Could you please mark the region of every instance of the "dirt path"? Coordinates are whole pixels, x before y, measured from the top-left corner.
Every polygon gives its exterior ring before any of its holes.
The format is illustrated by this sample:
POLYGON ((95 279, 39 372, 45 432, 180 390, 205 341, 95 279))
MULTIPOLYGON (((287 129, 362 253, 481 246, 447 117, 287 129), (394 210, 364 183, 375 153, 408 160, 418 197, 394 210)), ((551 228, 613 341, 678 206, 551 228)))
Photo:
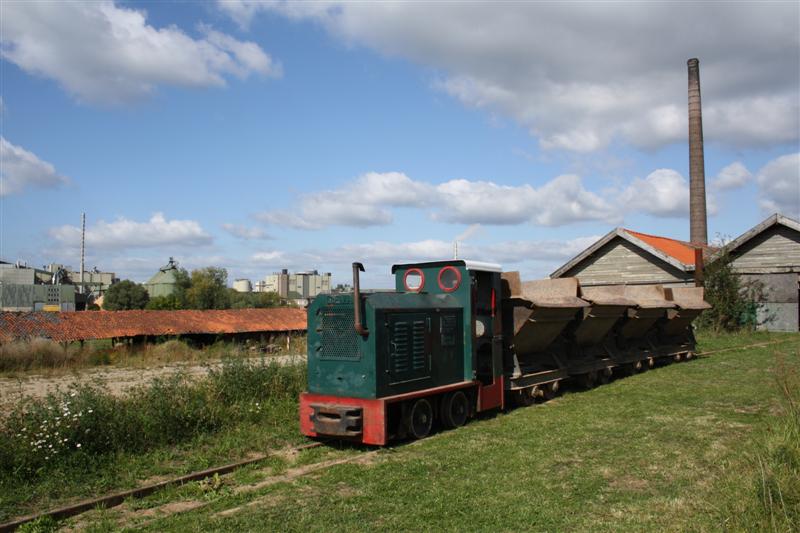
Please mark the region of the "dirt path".
MULTIPOLYGON (((160 366, 136 368, 111 366, 79 370, 69 374, 54 376, 31 374, 23 377, 7 378, 0 378, 0 407, 10 405, 22 397, 42 397, 59 388, 64 389, 72 383, 90 383, 96 381, 104 383, 113 394, 123 394, 128 390, 138 385, 144 384, 157 377, 163 377, 182 372, 191 377, 198 377, 206 375, 210 369, 221 367, 222 361, 206 361, 202 364, 192 363, 173 363, 160 366)), ((267 361, 274 361, 280 364, 296 364, 305 362, 305 355, 268 356, 267 361)), ((253 358, 252 361, 260 361, 262 358, 253 358)))

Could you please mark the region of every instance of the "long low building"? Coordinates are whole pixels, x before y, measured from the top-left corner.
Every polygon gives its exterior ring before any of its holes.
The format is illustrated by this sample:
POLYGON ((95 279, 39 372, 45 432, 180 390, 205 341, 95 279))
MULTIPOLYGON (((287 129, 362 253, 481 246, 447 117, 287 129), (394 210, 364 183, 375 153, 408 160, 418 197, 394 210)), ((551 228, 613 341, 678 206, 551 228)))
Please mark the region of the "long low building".
POLYGON ((101 339, 136 338, 166 336, 241 335, 248 334, 275 334, 305 332, 307 326, 305 309, 299 308, 283 307, 279 308, 216 310, 151 310, 72 312, 0 312, 0 343, 33 338, 46 338, 59 342, 68 342, 101 339))

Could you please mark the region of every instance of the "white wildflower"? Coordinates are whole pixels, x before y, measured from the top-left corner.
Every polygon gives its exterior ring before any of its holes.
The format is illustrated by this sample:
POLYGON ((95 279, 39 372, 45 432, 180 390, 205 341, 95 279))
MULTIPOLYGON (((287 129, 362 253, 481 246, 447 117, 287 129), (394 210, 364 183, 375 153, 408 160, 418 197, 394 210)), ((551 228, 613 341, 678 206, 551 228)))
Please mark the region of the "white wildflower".
POLYGON ((79 443, 77 443, 76 447, 79 448, 81 447, 81 444, 79 443))

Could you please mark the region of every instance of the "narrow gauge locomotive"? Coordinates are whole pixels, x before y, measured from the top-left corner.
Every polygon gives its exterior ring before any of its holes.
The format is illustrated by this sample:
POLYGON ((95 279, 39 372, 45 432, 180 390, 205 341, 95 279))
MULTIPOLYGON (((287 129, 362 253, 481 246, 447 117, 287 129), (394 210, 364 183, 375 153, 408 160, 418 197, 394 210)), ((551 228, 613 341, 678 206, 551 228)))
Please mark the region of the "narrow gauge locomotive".
POLYGON ((448 429, 462 425, 477 412, 504 408, 509 399, 524 406, 556 394, 563 380, 572 379, 586 387, 605 382, 616 372, 635 373, 653 366, 657 360, 683 360, 694 356, 695 342, 690 322, 709 305, 703 301, 703 288, 647 286, 581 287, 576 278, 521 282, 518 272, 502 272, 500 265, 460 260, 393 265, 396 291, 361 294, 359 282, 360 263, 353 263, 354 290, 352 294, 321 295, 308 307, 308 391, 300 396, 300 427, 305 436, 349 439, 368 444, 383 445, 393 438, 423 438, 429 434, 435 420, 448 429))

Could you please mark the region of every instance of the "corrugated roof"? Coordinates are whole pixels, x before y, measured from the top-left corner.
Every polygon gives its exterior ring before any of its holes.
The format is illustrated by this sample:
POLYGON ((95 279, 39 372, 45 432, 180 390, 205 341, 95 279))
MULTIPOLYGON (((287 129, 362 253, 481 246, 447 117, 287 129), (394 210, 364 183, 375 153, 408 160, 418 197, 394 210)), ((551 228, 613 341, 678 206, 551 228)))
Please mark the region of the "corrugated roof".
POLYGON ((223 334, 269 332, 306 331, 306 309, 282 307, 261 309, 157 311, 153 310, 65 312, 61 313, 41 312, 0 312, 0 343, 22 338, 42 337, 51 339, 59 342, 120 337, 197 334, 223 334))
POLYGON ((674 239, 646 234, 633 231, 628 229, 624 229, 625 232, 645 242, 651 246, 674 258, 684 265, 693 265, 695 262, 695 247, 687 242, 681 241, 674 239))

